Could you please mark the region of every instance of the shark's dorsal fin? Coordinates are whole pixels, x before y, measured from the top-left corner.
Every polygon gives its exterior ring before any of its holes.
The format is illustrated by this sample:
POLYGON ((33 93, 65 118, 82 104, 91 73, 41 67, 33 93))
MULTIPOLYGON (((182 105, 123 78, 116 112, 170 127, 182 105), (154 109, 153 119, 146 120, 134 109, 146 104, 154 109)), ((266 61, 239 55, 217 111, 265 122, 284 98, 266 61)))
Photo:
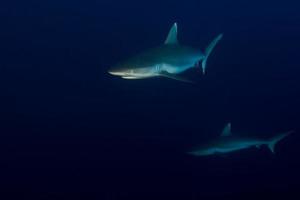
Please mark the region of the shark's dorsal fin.
POLYGON ((224 128, 221 134, 221 138, 222 137, 230 136, 232 134, 231 131, 231 123, 228 123, 224 128))
POLYGON ((178 44, 177 35, 177 23, 174 23, 169 32, 167 37, 165 41, 165 44, 178 44))

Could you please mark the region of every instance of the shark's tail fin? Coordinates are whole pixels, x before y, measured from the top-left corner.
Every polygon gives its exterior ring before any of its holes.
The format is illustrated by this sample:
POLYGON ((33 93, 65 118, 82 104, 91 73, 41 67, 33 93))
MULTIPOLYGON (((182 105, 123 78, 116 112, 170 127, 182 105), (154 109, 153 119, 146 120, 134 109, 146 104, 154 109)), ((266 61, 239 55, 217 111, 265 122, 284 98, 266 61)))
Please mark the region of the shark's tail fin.
POLYGON ((272 153, 275 153, 275 145, 280 141, 286 137, 293 132, 295 131, 288 131, 290 132, 286 132, 275 136, 270 139, 269 139, 267 143, 268 147, 272 153))
POLYGON ((218 42, 222 39, 223 35, 224 34, 221 34, 217 36, 209 45, 205 50, 204 54, 205 53, 204 57, 205 56, 202 62, 202 71, 204 75, 206 71, 206 66, 207 60, 212 51, 218 42))

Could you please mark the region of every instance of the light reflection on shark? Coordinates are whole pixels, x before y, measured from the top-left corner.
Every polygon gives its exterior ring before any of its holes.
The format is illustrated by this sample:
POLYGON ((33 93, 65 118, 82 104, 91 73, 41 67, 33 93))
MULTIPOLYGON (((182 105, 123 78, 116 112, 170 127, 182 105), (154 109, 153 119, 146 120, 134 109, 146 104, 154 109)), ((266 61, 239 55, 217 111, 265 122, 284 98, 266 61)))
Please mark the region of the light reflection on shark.
POLYGON ((164 44, 156 48, 148 50, 132 58, 109 69, 108 72, 113 75, 121 77, 125 79, 141 79, 153 77, 165 77, 177 80, 190 82, 188 80, 177 75, 191 68, 196 67, 201 65, 203 75, 206 71, 206 67, 207 59, 218 42, 222 38, 222 34, 218 35, 211 43, 206 49, 204 53, 196 49, 189 47, 179 45, 177 38, 177 23, 175 23, 170 30, 166 40, 164 44))
POLYGON ((275 145, 294 131, 291 131, 279 134, 271 138, 267 139, 261 139, 253 137, 243 137, 233 136, 231 133, 231 125, 230 123, 225 126, 225 127, 220 137, 217 139, 205 144, 201 145, 197 147, 192 151, 188 152, 190 154, 196 156, 207 156, 217 154, 223 154, 228 153, 239 150, 249 148, 254 146, 258 148, 262 145, 267 145, 271 152, 275 154, 275 145))

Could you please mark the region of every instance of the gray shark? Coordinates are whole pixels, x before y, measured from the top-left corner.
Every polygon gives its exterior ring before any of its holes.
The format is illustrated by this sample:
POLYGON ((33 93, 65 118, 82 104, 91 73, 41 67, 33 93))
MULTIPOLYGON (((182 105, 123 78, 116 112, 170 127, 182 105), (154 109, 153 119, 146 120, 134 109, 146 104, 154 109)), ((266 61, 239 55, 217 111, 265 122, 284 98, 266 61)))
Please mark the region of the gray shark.
POLYGON ((153 77, 165 77, 177 80, 184 81, 189 81, 177 75, 191 68, 196 67, 201 65, 203 74, 205 74, 206 70, 206 66, 207 60, 212 51, 218 42, 222 38, 222 34, 218 35, 210 44, 203 53, 196 49, 190 47, 179 45, 177 38, 177 23, 174 23, 163 45, 156 48, 151 49, 141 53, 134 57, 109 69, 108 72, 113 75, 121 77, 125 79, 141 79, 153 77))
POLYGON ((223 130, 221 136, 217 139, 210 142, 197 147, 192 151, 187 153, 194 155, 195 156, 207 156, 217 154, 223 154, 244 149, 249 148, 254 146, 258 148, 262 145, 267 145, 271 152, 275 154, 275 145, 281 140, 294 131, 291 131, 279 134, 271 138, 267 139, 260 139, 252 137, 241 137, 233 136, 231 132, 231 125, 232 124, 228 123, 223 130))

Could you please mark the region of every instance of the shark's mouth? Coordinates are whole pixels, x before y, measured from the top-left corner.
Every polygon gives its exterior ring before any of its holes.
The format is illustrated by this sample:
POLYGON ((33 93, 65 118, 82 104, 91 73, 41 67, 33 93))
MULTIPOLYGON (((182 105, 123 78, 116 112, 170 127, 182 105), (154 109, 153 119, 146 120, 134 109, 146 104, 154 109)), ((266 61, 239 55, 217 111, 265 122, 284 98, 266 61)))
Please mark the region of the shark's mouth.
POLYGON ((135 77, 136 77, 135 73, 134 75, 133 72, 121 72, 113 71, 109 71, 109 74, 113 75, 118 76, 124 77, 130 79, 128 78, 135 77))
POLYGON ((141 79, 153 77, 157 76, 159 75, 154 74, 156 75, 151 75, 153 74, 149 75, 135 75, 137 76, 130 75, 126 75, 120 76, 124 79, 141 79))
POLYGON ((122 76, 123 79, 141 79, 142 77, 128 76, 122 76))

